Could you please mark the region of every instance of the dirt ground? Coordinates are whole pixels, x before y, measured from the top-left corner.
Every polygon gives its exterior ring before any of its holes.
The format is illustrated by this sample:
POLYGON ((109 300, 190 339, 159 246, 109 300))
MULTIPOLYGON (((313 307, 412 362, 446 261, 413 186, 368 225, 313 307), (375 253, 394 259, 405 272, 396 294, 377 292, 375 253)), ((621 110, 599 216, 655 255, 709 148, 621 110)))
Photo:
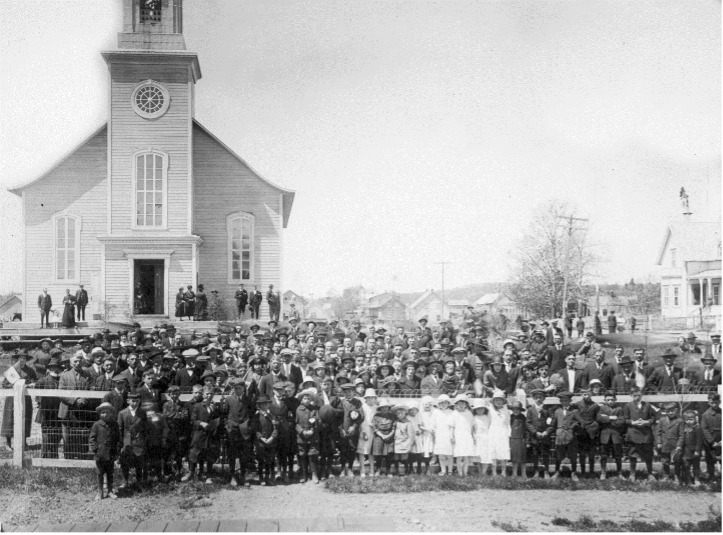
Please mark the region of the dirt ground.
POLYGON ((325 489, 323 485, 297 485, 262 487, 254 486, 249 489, 230 489, 217 487, 207 496, 183 496, 180 486, 163 493, 150 493, 114 500, 93 501, 93 491, 76 494, 47 490, 29 495, 0 489, 0 520, 27 532, 39 524, 165 520, 255 518, 328 518, 338 515, 361 516, 366 514, 389 517, 390 529, 401 531, 502 531, 493 522, 506 522, 533 531, 565 531, 551 524, 554 517, 576 519, 582 514, 588 514, 595 520, 610 519, 621 521, 633 518, 650 521, 657 519, 673 522, 692 521, 706 518, 710 505, 720 509, 721 497, 720 493, 678 492, 638 492, 531 490, 517 491, 497 490, 396 494, 335 494, 325 489))

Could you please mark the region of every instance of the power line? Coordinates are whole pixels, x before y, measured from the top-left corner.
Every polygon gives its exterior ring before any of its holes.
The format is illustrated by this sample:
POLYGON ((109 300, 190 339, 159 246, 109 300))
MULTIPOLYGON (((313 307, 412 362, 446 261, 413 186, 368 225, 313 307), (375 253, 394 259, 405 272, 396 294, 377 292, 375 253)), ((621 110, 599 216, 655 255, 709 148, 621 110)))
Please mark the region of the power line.
POLYGON ((586 218, 577 218, 572 215, 568 216, 562 216, 558 215, 557 218, 567 221, 568 225, 567 229, 568 237, 566 241, 565 250, 564 280, 562 302, 562 317, 564 317, 567 312, 568 303, 567 300, 567 296, 569 280, 569 251, 573 233, 576 230, 585 228, 583 226, 575 228, 576 222, 587 222, 590 220, 586 218))
POLYGON ((441 289, 442 297, 442 319, 446 319, 445 316, 445 277, 444 275, 445 265, 453 263, 449 261, 441 261, 439 262, 434 262, 433 264, 442 266, 442 273, 441 271, 442 279, 442 285, 441 289))

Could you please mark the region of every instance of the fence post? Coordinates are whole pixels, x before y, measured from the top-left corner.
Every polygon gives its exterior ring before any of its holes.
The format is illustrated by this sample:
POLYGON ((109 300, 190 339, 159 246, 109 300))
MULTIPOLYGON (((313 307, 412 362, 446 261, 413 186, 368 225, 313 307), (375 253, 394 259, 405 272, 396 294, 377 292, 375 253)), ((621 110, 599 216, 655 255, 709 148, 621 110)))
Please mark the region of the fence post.
POLYGON ((14 393, 13 414, 14 421, 13 440, 13 466, 22 468, 23 464, 25 444, 25 395, 26 391, 25 380, 19 378, 13 386, 14 393))

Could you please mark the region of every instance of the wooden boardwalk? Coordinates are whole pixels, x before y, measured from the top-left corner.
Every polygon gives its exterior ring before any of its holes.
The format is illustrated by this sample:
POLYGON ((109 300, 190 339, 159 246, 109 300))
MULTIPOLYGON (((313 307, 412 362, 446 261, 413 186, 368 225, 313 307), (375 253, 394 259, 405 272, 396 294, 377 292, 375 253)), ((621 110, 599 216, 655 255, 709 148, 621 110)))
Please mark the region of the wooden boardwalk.
POLYGON ((68 533, 87 532, 107 533, 118 532, 237 532, 376 532, 386 532, 395 531, 393 520, 388 517, 376 516, 338 516, 323 518, 238 519, 212 520, 151 520, 139 522, 109 522, 89 523, 41 524, 28 528, 3 524, 0 527, 3 532, 62 532, 68 533))

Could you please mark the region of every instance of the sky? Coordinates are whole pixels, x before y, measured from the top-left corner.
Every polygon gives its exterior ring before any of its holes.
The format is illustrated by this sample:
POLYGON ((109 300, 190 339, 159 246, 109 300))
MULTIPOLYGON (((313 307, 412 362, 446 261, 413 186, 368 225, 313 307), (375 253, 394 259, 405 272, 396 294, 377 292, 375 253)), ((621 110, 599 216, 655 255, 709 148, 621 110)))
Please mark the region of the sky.
MULTIPOLYGON (((270 181, 297 192, 284 242, 282 288, 318 296, 359 283, 370 289, 407 292, 442 286, 440 261, 445 261, 445 287, 507 280, 511 254, 542 203, 556 199, 576 205, 578 216, 589 219, 588 240, 604 259, 591 282, 618 282, 655 276, 655 262, 667 222, 682 219, 678 191, 685 186, 695 221, 719 221, 721 212, 721 4, 716 1, 645 0, 567 1, 296 0, 292 2, 222 0, 184 1, 184 34, 188 49, 198 53, 203 76, 196 87, 196 118, 270 181)), ((33 3, 32 11, 23 2, 0 0, 0 237, 4 238, 0 263, 0 292, 21 289, 21 202, 5 189, 35 179, 107 119, 109 73, 99 51, 116 48, 116 33, 121 29, 122 1, 54 1, 33 3)))

